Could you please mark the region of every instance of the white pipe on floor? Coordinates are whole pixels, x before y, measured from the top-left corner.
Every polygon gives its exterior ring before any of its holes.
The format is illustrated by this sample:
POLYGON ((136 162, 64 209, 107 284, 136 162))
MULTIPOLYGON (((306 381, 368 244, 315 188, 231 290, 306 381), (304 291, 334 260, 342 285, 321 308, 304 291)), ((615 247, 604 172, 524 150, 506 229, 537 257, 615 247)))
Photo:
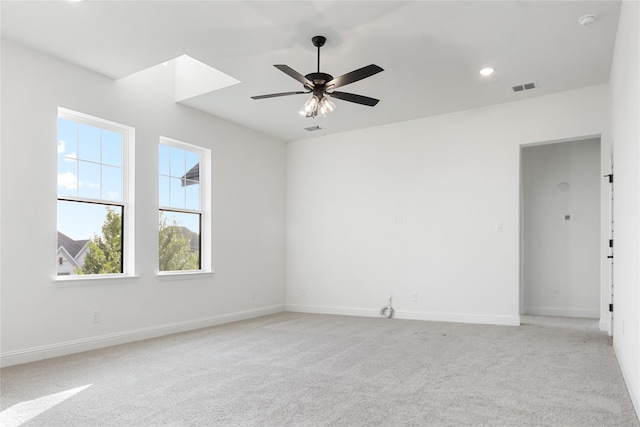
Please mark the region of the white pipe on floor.
POLYGON ((392 293, 389 297, 389 301, 388 305, 382 307, 380 311, 380 316, 383 317, 390 319, 392 318, 394 311, 393 307, 392 306, 392 293))

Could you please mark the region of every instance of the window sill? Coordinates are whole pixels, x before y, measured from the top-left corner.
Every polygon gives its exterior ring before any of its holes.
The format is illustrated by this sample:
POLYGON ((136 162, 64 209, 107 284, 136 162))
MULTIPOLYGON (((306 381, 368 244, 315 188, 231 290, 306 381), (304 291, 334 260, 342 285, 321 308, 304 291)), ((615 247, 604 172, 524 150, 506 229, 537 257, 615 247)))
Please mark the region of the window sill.
POLYGON ((163 281, 180 280, 202 279, 211 278, 214 276, 214 272, 196 271, 173 271, 169 272, 157 272, 157 278, 163 281))
POLYGON ((74 287, 81 286, 104 285, 110 285, 117 281, 119 284, 136 282, 139 276, 117 275, 76 275, 74 276, 57 276, 54 280, 57 287, 74 287))

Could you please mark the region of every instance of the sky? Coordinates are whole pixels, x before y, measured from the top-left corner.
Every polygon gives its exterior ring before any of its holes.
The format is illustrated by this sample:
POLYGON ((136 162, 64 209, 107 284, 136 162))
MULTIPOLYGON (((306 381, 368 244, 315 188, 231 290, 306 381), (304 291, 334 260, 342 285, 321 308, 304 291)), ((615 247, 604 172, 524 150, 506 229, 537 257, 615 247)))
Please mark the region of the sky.
MULTIPOLYGON (((118 132, 68 120, 64 118, 58 118, 58 168, 57 181, 58 195, 88 201, 120 204, 123 200, 123 135, 118 132)), ((198 181, 187 181, 182 179, 189 170, 199 162, 199 154, 171 146, 161 145, 159 152, 159 199, 161 207, 189 209, 199 209, 199 196, 200 186, 198 181)), ((81 203, 65 201, 58 201, 58 230, 74 240, 88 239, 101 233, 107 210, 107 204, 81 203)), ((199 232, 197 215, 175 215, 175 220, 195 232, 199 232)), ((119 205, 110 207, 121 213, 119 205)), ((168 219, 173 220, 174 216, 170 214, 168 219)))

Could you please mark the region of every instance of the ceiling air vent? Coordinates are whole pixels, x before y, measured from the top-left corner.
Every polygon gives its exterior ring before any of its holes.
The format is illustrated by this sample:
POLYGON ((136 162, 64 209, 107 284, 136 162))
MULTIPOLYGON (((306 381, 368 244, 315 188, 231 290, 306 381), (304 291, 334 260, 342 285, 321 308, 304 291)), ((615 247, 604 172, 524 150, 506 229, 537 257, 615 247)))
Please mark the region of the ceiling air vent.
POLYGON ((318 125, 313 126, 304 128, 306 130, 310 132, 321 130, 321 127, 318 125))
POLYGON ((513 86, 512 89, 515 92, 534 89, 536 88, 536 86, 535 82, 529 82, 531 83, 527 83, 513 86))

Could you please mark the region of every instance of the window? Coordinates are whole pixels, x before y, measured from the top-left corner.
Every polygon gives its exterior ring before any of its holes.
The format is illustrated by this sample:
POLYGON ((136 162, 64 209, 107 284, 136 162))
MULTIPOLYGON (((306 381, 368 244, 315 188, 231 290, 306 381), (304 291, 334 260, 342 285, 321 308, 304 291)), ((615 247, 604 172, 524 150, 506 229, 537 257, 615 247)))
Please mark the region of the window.
POLYGON ((133 128, 64 109, 58 108, 58 127, 57 150, 58 154, 57 181, 58 276, 68 275, 133 274, 133 208, 132 199, 133 175, 129 168, 133 151, 133 128))
POLYGON ((209 174, 210 150, 183 142, 161 137, 159 149, 159 272, 192 271, 210 271, 210 241, 208 237, 210 225, 209 212, 209 174))

